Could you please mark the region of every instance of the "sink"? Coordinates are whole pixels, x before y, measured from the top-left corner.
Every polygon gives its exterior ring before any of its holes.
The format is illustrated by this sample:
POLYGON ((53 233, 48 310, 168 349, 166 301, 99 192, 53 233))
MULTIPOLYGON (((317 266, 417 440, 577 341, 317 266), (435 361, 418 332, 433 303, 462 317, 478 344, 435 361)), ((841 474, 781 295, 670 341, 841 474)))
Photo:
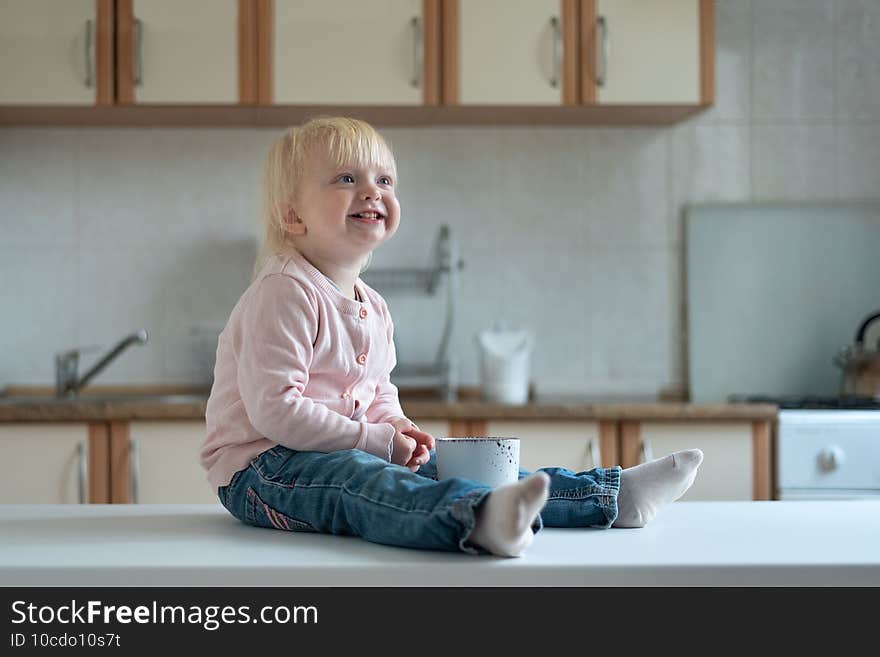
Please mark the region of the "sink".
POLYGON ((47 395, 8 395, 0 396, 0 406, 69 405, 122 403, 178 404, 201 404, 207 402, 208 394, 180 394, 120 393, 96 393, 94 394, 85 394, 71 398, 63 398, 47 395))

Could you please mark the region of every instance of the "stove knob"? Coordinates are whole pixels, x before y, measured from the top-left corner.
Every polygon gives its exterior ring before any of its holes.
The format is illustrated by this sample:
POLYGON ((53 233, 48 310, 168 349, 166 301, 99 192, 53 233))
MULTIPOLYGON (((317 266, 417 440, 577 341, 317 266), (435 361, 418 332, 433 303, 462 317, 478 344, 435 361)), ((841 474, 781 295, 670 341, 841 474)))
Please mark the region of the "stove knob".
POLYGON ((819 466, 824 471, 829 472, 843 466, 846 460, 844 451, 837 445, 830 445, 821 450, 818 457, 819 466))

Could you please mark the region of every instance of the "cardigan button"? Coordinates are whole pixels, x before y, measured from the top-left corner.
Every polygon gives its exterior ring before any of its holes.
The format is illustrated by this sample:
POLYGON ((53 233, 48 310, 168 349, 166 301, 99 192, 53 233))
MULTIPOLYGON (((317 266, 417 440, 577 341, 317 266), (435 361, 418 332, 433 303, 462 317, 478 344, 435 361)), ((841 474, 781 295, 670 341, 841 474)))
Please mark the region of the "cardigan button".
POLYGON ((367 317, 368 313, 367 309, 363 308, 361 308, 359 314, 360 318, 363 319, 367 317))
POLYGON ((366 362, 367 358, 366 354, 360 354, 357 358, 357 362, 363 366, 366 362))

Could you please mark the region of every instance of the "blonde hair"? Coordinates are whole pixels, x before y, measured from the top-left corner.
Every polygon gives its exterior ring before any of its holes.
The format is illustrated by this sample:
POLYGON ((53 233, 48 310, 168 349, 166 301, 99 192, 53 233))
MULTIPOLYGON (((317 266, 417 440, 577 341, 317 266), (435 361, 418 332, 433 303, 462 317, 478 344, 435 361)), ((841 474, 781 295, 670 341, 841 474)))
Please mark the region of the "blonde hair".
MULTIPOLYGON (((317 117, 309 120, 297 127, 290 128, 272 144, 265 160, 262 184, 262 198, 261 221, 263 229, 262 245, 254 267, 254 277, 258 274, 268 259, 275 255, 287 253, 296 249, 292 238, 284 229, 283 222, 286 209, 297 196, 300 184, 308 166, 308 158, 312 149, 318 147, 324 148, 332 162, 340 166, 346 163, 353 163, 359 166, 379 163, 389 168, 396 180, 396 164, 391 150, 385 139, 369 124, 357 119, 345 117, 317 117)), ((364 270, 370 260, 368 256, 364 270)))

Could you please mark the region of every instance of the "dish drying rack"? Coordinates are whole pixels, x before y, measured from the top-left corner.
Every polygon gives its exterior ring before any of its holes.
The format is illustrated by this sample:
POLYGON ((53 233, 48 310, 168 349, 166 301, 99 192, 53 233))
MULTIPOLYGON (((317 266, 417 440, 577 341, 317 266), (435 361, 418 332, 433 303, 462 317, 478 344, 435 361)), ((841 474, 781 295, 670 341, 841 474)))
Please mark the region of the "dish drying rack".
POLYGON ((457 304, 458 284, 458 273, 465 265, 459 256, 458 244, 453 240, 449 225, 441 225, 433 247, 433 265, 428 268, 387 268, 369 269, 360 276, 366 283, 383 294, 406 293, 415 292, 434 296, 445 283, 446 291, 446 317, 440 342, 433 363, 399 363, 392 373, 392 381, 399 389, 412 388, 434 388, 442 400, 455 402, 457 386, 457 366, 451 351, 457 304))

